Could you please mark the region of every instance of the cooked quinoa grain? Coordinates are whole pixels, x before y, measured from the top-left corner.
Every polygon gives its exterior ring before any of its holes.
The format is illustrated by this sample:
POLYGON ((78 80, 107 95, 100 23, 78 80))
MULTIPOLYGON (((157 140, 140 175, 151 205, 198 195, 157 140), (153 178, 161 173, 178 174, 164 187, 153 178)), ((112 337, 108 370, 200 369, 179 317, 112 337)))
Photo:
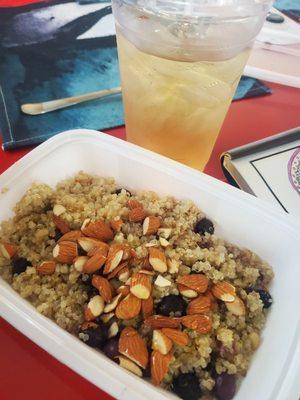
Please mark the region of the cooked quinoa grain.
POLYGON ((179 386, 199 379, 197 393, 202 393, 200 399, 213 399, 215 391, 222 391, 221 383, 231 374, 236 382, 246 374, 253 354, 260 344, 260 335, 266 321, 267 309, 273 302, 267 291, 274 276, 271 267, 248 249, 241 249, 216 236, 210 219, 190 201, 179 201, 170 196, 160 197, 152 192, 131 193, 117 186, 112 178, 103 178, 80 172, 74 177, 58 183, 55 189, 43 184, 34 184, 16 205, 14 218, 1 223, 0 238, 0 274, 21 296, 29 301, 39 312, 88 343, 99 348, 108 339, 106 347, 119 345, 119 349, 114 348, 108 354, 122 353, 121 364, 140 375, 151 359, 152 382, 180 394, 185 391, 179 386), (139 204, 147 215, 158 217, 155 222, 160 221, 153 234, 143 235, 143 219, 130 223, 129 214, 133 204, 139 204), (62 225, 67 231, 81 231, 77 235, 87 239, 88 249, 78 244, 77 239, 63 240, 62 225), (126 348, 129 338, 135 335, 140 347, 139 354, 131 355, 126 348), (70 261, 55 253, 61 248, 74 251, 75 259, 70 261), (156 370, 156 357, 165 357, 166 368, 164 372, 156 370), (221 292, 218 285, 222 282, 230 283, 234 291, 230 294, 221 292), (159 261, 154 263, 149 257, 150 248, 157 248, 159 261), (57 264, 50 269, 36 267, 54 258, 57 264), (164 345, 152 342, 153 330, 157 331, 155 338, 164 338, 164 345), (185 275, 188 279, 188 287, 180 285, 176 280, 185 275), (139 298, 139 289, 130 291, 136 280, 144 289, 139 298), (158 314, 161 310, 164 326, 150 316, 158 314), (91 240, 105 242, 100 250, 91 240), (20 258, 19 267, 12 272, 14 263, 20 258), (200 283, 193 280, 195 276, 202 277, 200 283), (190 323, 196 318, 200 326, 190 323), (193 308, 187 306, 194 298, 193 308), (102 331, 101 341, 96 336, 102 331), (126 310, 126 302, 130 302, 130 307, 126 310), (138 202, 128 203, 129 198, 138 202), (109 225, 112 220, 120 222, 109 225))

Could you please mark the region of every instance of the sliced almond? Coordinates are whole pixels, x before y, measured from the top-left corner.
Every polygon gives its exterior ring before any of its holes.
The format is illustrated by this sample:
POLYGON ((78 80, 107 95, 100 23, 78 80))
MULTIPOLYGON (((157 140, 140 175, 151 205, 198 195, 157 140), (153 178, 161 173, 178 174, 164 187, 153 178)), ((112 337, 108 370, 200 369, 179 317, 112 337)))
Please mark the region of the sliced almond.
POLYGON ((130 260, 128 259, 132 258, 132 250, 130 246, 128 244, 122 243, 121 245, 120 243, 120 248, 124 249, 123 250, 123 255, 122 260, 127 261, 125 260, 130 260))
POLYGON ((161 224, 161 221, 159 217, 153 216, 148 216, 150 217, 146 217, 143 223, 143 235, 151 235, 156 234, 161 224))
POLYGON ((110 224, 108 224, 102 220, 98 220, 98 221, 86 223, 81 229, 84 235, 106 242, 113 239, 114 235, 113 231, 109 225, 110 224))
POLYGON ((158 235, 163 238, 166 239, 168 239, 170 237, 172 230, 171 228, 159 228, 158 231, 158 235))
POLYGON ((89 259, 89 257, 85 256, 79 256, 75 258, 73 264, 75 269, 79 272, 83 272, 83 268, 86 263, 89 259))
POLYGON ((16 254, 18 249, 16 245, 10 243, 4 242, 6 243, 0 243, 0 253, 4 258, 9 260, 16 254))
POLYGON ((128 265, 127 261, 120 263, 107 277, 108 280, 112 279, 117 276, 119 272, 123 270, 128 265))
POLYGON ((143 270, 147 270, 153 272, 153 268, 149 261, 149 257, 145 257, 142 261, 141 265, 143 270))
POLYGON ((104 308, 104 313, 108 313, 114 311, 116 308, 118 304, 122 297, 122 294, 120 293, 112 299, 111 303, 106 304, 104 308))
POLYGON ((153 329, 168 328, 175 328, 179 327, 181 322, 179 318, 176 318, 158 315, 152 315, 144 320, 144 323, 149 326, 153 329))
POLYGON ((45 261, 40 264, 36 269, 39 274, 44 275, 50 275, 54 273, 56 269, 56 262, 51 260, 52 261, 45 261))
POLYGON ((127 285, 123 285, 121 286, 117 289, 117 293, 122 294, 122 297, 126 297, 130 292, 130 287, 127 285))
POLYGON ((188 345, 189 341, 189 336, 184 332, 176 329, 168 328, 162 328, 162 331, 166 337, 167 336, 170 339, 175 343, 180 346, 184 346, 188 345))
POLYGON ((68 223, 65 221, 59 216, 57 216, 53 214, 52 218, 53 222, 58 230, 63 234, 64 234, 70 231, 71 230, 68 223))
POLYGON ((118 305, 116 309, 116 314, 117 318, 124 320, 126 320, 134 318, 140 313, 141 307, 141 299, 138 298, 131 293, 129 293, 118 305))
POLYGON ((181 295, 188 298, 195 298, 199 295, 198 294, 196 291, 189 288, 184 285, 178 284, 177 285, 178 289, 181 295))
POLYGON ((147 346, 145 341, 138 333, 134 328, 130 327, 125 327, 121 333, 119 341, 119 350, 120 354, 124 355, 144 369, 147 367, 148 361, 148 353, 147 346))
POLYGON ((88 218, 86 219, 85 219, 81 226, 81 230, 83 231, 87 225, 92 221, 90 220, 92 219, 88 218))
POLYGON ((148 212, 143 208, 135 208, 131 210, 130 209, 128 216, 130 222, 141 222, 148 216, 148 212))
POLYGON ((120 263, 122 259, 124 253, 123 246, 119 244, 114 244, 110 246, 106 262, 103 273, 108 274, 112 272, 120 263))
POLYGON ((153 270, 149 271, 151 270, 140 269, 142 270, 137 271, 141 274, 144 274, 149 276, 153 276, 155 274, 153 270))
POLYGON ((209 316, 203 315, 197 314, 199 315, 189 315, 182 317, 181 316, 181 321, 184 326, 197 332, 201 334, 209 333, 211 331, 212 327, 212 322, 209 316))
POLYGON ((92 297, 88 303, 85 309, 84 315, 86 321, 92 321, 102 314, 104 310, 104 302, 103 298, 99 295, 95 295, 97 296, 92 297))
POLYGON ((144 320, 145 319, 153 315, 154 304, 152 296, 149 296, 148 299, 146 299, 142 300, 141 307, 144 320))
POLYGON ((233 314, 237 316, 244 316, 246 313, 246 309, 243 300, 236 296, 233 302, 226 302, 225 304, 228 310, 233 314))
POLYGON ((103 277, 98 275, 94 275, 92 279, 92 284, 97 290, 98 288, 99 293, 102 297, 105 302, 109 303, 112 301, 113 295, 113 289, 111 285, 107 279, 103 277))
POLYGON ((221 281, 219 282, 213 286, 211 290, 213 295, 220 300, 221 300, 225 302, 232 302, 235 300, 236 296, 236 291, 235 287, 228 282, 225 281, 221 281))
POLYGON ((145 244, 145 247, 149 248, 152 247, 158 247, 158 243, 156 239, 154 240, 149 242, 145 244))
POLYGON ((78 256, 78 254, 77 243, 69 241, 64 241, 59 243, 54 247, 53 252, 53 256, 58 262, 68 264, 72 264, 74 259, 78 256))
POLYGON ((160 353, 164 355, 168 353, 172 348, 172 342, 166 335, 165 336, 161 330, 154 330, 153 332, 152 345, 152 349, 155 350, 159 351, 160 353))
POLYGON ((177 283, 181 284, 199 293, 203 293, 207 290, 208 284, 209 282, 207 277, 203 274, 188 274, 190 275, 185 275, 180 277, 177 279, 177 283))
POLYGON ((167 263, 165 254, 160 250, 156 248, 149 248, 149 262, 150 264, 156 272, 157 271, 163 273, 167 271, 167 263))
POLYGON ((59 243, 63 241, 70 241, 77 242, 79 238, 83 236, 82 232, 78 230, 74 230, 66 233, 58 240, 58 244, 59 243))
POLYGON ((172 284, 169 280, 165 278, 161 275, 158 275, 154 283, 155 286, 162 287, 162 288, 171 286, 172 284))
POLYGON ((100 241, 99 242, 96 247, 92 247, 88 252, 87 255, 90 257, 94 256, 97 252, 97 254, 101 253, 103 256, 107 257, 109 249, 109 247, 107 243, 100 241))
POLYGON ((142 377, 143 376, 142 371, 137 365, 130 360, 125 357, 121 356, 118 356, 119 364, 121 367, 131 372, 140 377, 142 377))
POLYGON ((161 246, 164 247, 168 247, 170 243, 164 238, 160 237, 159 240, 161 246))
POLYGON ((167 373, 168 372, 170 363, 172 359, 172 354, 171 352, 165 355, 162 354, 158 351, 153 351, 151 355, 151 381, 154 385, 159 386, 167 373))
POLYGON ((105 324, 109 322, 114 316, 115 315, 114 312, 109 312, 111 313, 102 314, 100 317, 101 319, 105 324))
POLYGON ((118 326, 117 322, 113 322, 109 328, 108 331, 108 338, 110 338, 114 337, 118 334, 119 330, 119 326, 118 326))
POLYGON ((83 273, 87 273, 89 274, 94 273, 100 269, 104 264, 106 260, 106 257, 101 253, 96 253, 94 256, 90 257, 88 261, 83 265, 83 273))
POLYGON ((125 285, 129 285, 130 287, 131 281, 131 277, 129 277, 127 281, 126 280, 125 285))
POLYGON ((114 219, 110 221, 110 225, 114 232, 120 232, 121 230, 121 228, 124 223, 120 217, 115 217, 114 219))
POLYGON ((129 269, 126 265, 123 269, 118 272, 117 276, 119 281, 125 283, 129 277, 130 275, 129 269))
POLYGON ((66 208, 63 205, 57 204, 55 205, 54 205, 53 209, 53 213, 55 216, 59 216, 64 213, 66 212, 66 208))
MULTIPOLYGON (((81 237, 77 239, 78 243, 83 250, 88 253, 89 252, 93 249, 97 249, 100 247, 101 249, 101 243, 104 243, 100 241, 99 240, 88 237, 81 237)), ((88 255, 91 256, 91 255, 92 254, 88 255)), ((107 251, 108 253, 108 248, 107 251)))
POLYGON ((171 274, 177 274, 179 270, 179 262, 177 260, 173 259, 167 259, 168 272, 171 274))
POLYGON ((127 207, 131 210, 135 209, 136 208, 143 208, 143 206, 138 200, 134 199, 133 200, 132 198, 127 201, 127 207))
POLYGON ((211 300, 209 296, 200 296, 196 298, 189 303, 187 309, 187 314, 193 315, 191 314, 203 314, 207 313, 211 310, 212 304, 211 300))
POLYGON ((151 288, 152 290, 151 284, 150 277, 147 275, 139 273, 134 273, 131 278, 130 290, 132 294, 139 298, 140 299, 148 299, 151 293, 151 288))

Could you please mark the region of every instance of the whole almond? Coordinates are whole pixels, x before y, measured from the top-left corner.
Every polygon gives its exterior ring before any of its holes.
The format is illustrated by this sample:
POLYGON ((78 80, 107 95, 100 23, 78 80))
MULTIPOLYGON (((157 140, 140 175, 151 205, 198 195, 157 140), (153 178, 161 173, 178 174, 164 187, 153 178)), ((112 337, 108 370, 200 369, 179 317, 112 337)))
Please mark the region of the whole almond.
POLYGON ((210 311, 211 311, 212 304, 211 300, 209 296, 200 296, 196 298, 189 303, 187 309, 187 314, 204 314, 209 312, 210 311))
POLYGON ((150 264, 156 272, 157 271, 163 273, 167 271, 167 262, 165 254, 160 250, 156 248, 152 247, 153 248, 149 248, 149 262, 150 264))
POLYGON ((148 212, 142 208, 135 208, 131 210, 130 209, 128 216, 129 221, 132 222, 141 222, 148 216, 148 212))
POLYGON ((182 276, 177 279, 177 283, 181 284, 199 293, 203 293, 207 290, 208 284, 209 282, 207 277, 203 274, 189 274, 191 275, 186 275, 182 276))
POLYGON ((160 330, 154 330, 153 332, 152 345, 152 349, 155 350, 159 351, 162 354, 166 355, 172 348, 173 344, 171 340, 160 330))
POLYGON ((74 259, 78 256, 78 254, 77 243, 69 241, 64 241, 59 243, 54 247, 53 252, 53 256, 58 262, 68 264, 72 264, 74 259))
POLYGON ((149 317, 147 317, 144 321, 144 323, 149 326, 153 329, 170 328, 175 328, 179 327, 181 322, 179 318, 176 318, 158 315, 153 315, 149 317))
POLYGON ((92 284, 97 290, 98 288, 99 293, 105 302, 109 303, 112 301, 113 295, 113 288, 107 279, 103 277, 98 275, 94 275, 92 279, 92 284))
POLYGON ((63 234, 64 234, 70 231, 71 230, 68 223, 65 221, 59 216, 57 216, 53 214, 52 219, 53 222, 58 230, 63 234))
POLYGON ((236 296, 236 291, 235 287, 228 282, 224 281, 221 281, 216 284, 211 288, 212 293, 216 298, 225 302, 232 302, 235 300, 236 296))
POLYGON ((130 327, 125 327, 122 331, 120 337, 118 347, 120 354, 124 355, 144 369, 147 367, 148 361, 148 353, 147 346, 145 341, 138 333, 134 328, 130 327))
POLYGON ((228 310, 233 314, 237 316, 244 316, 246 313, 246 309, 243 300, 236 296, 235 300, 232 302, 226 302, 225 304, 228 310))
POLYGON ((124 252, 123 245, 121 244, 115 243, 110 246, 108 254, 103 273, 108 274, 112 272, 120 263, 122 259, 124 252))
POLYGON ((127 207, 131 210, 135 209, 136 208, 143 208, 143 206, 138 200, 134 199, 133 200, 132 198, 127 201, 127 207))
POLYGON ((141 307, 141 299, 138 298, 131 293, 130 293, 117 305, 116 312, 116 317, 123 320, 126 320, 134 318, 140 313, 141 307))
POLYGON ((46 261, 42 262, 39 266, 36 267, 37 272, 42 275, 50 275, 54 273, 56 269, 56 265, 55 261, 49 260, 51 261, 46 261))
POLYGON ((17 246, 13 244, 5 242, 1 243, 0 244, 0 254, 6 259, 10 260, 17 252, 17 246))
POLYGON ((203 315, 197 314, 199 315, 189 315, 182 317, 181 316, 181 321, 184 326, 197 332, 203 334, 210 332, 212 328, 212 322, 209 316, 203 315))
POLYGON ((74 230, 66 233, 58 240, 58 243, 64 241, 68 241, 77 242, 78 239, 83 236, 82 232, 78 230, 74 230))
POLYGON ((154 385, 159 386, 167 373, 168 372, 170 363, 172 359, 172 352, 169 353, 165 355, 162 354, 158 351, 153 351, 151 355, 151 381, 154 385))
POLYGON ((148 216, 150 217, 146 217, 143 223, 143 235, 151 235, 156 234, 161 225, 161 221, 159 217, 153 216, 148 216))
POLYGON ((99 220, 94 222, 90 222, 84 225, 81 229, 84 235, 106 242, 113 239, 114 235, 113 231, 109 225, 109 224, 103 221, 104 220, 99 220))
POLYGON ((90 257, 86 263, 83 266, 82 272, 84 273, 88 273, 89 274, 94 273, 100 269, 104 264, 106 260, 106 257, 101 253, 96 253, 94 256, 90 257))
POLYGON ((148 299, 142 300, 141 308, 142 310, 143 318, 145 319, 153 315, 154 304, 152 296, 149 296, 148 299))
POLYGON ((134 273, 131 278, 130 290, 132 294, 141 299, 148 299, 151 293, 152 288, 150 279, 149 275, 138 273, 134 273))
POLYGON ((168 328, 162 328, 162 332, 170 339, 175 343, 180 346, 186 346, 189 342, 189 336, 184 332, 176 329, 168 328))

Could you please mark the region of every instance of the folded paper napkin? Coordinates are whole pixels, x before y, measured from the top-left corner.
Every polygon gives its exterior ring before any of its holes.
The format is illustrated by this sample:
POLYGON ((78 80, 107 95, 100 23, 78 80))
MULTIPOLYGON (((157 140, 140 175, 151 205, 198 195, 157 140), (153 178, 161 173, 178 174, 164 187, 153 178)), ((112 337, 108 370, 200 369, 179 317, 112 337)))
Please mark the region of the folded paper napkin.
MULTIPOLYGON (((85 103, 51 113, 35 116, 23 115, 20 110, 20 104, 40 102, 118 86, 120 85, 114 27, 110 4, 102 1, 79 1, 55 0, 44 3, 37 3, 21 7, 1 9, 0 14, 0 128, 3 138, 3 148, 7 149, 39 143, 61 131, 82 127, 101 130, 124 124, 122 101, 121 94, 85 103)), ((270 89, 255 79, 243 77, 239 85, 234 100, 271 93, 270 89)))

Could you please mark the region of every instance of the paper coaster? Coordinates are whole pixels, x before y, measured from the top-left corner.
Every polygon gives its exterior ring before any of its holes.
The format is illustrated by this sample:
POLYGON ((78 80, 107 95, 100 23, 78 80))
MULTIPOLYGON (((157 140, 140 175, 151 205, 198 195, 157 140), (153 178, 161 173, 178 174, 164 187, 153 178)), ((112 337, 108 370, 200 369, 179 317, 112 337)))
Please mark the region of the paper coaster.
POLYGON ((300 148, 298 148, 292 155, 288 163, 288 171, 289 179, 294 189, 300 193, 300 148))

